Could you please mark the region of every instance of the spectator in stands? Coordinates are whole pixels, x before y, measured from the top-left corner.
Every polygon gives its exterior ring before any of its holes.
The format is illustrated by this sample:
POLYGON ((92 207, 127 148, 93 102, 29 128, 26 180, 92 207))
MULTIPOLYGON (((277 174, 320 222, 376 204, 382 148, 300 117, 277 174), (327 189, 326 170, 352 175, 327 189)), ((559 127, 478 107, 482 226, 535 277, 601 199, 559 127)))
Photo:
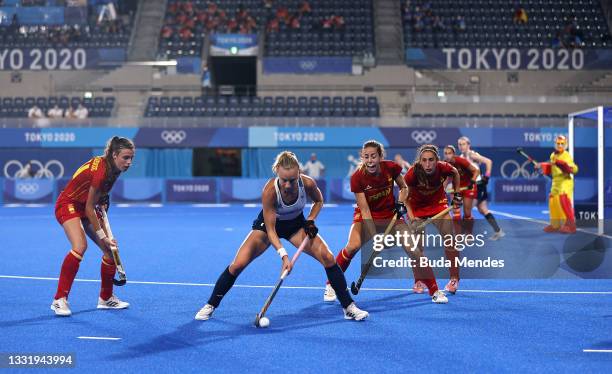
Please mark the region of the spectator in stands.
POLYGON ((308 1, 302 1, 299 7, 299 13, 300 17, 304 15, 305 14, 310 14, 312 11, 311 7, 308 1))
POLYGON ((522 6, 518 5, 515 9, 513 20, 515 24, 527 24, 528 20, 528 15, 526 11, 522 6))
POLYGON ((332 15, 332 19, 333 25, 336 30, 343 30, 345 26, 345 21, 343 17, 343 16, 336 15, 332 15))
POLYGON ((78 107, 74 113, 75 114, 75 118, 80 119, 86 119, 88 116, 88 110, 83 104, 79 104, 78 107))
POLYGON ((278 8, 277 7, 276 18, 281 22, 283 22, 288 23, 290 15, 287 7, 282 6, 278 8))
POLYGON ((325 169, 325 167, 317 158, 316 153, 312 153, 310 159, 305 163, 303 167, 303 171, 309 176, 315 179, 318 179, 322 177, 325 169))
POLYGON ((462 15, 457 15, 456 19, 455 17, 454 28, 455 32, 459 33, 460 32, 465 32, 466 30, 466 25, 465 20, 462 15))
POLYGON ((331 30, 333 26, 333 22, 331 18, 323 18, 321 22, 321 26, 323 30, 331 30))
POLYGON ((192 37, 193 39, 194 35, 192 31, 189 27, 185 26, 184 26, 180 29, 179 34, 180 38, 184 41, 189 41, 192 37))
POLYGON ((290 28, 296 30, 301 28, 301 26, 299 16, 291 16, 289 24, 290 28))
POLYGON ((45 118, 45 116, 42 110, 36 105, 35 105, 29 109, 28 112, 28 118, 35 119, 45 118))
POLYGON ((442 18, 436 15, 433 19, 432 27, 434 31, 444 31, 446 27, 444 23, 443 22, 442 18))
POLYGON ((421 32, 425 27, 423 16, 419 15, 415 15, 413 26, 415 32, 421 32))
POLYGON ((63 110, 56 104, 54 107, 49 109, 47 113, 47 115, 48 117, 53 119, 62 118, 63 116, 63 110))
POLYGON ((264 3, 264 7, 268 9, 272 9, 273 7, 273 0, 264 0, 263 3, 264 3))
POLYGON ((171 39, 174 33, 174 32, 173 28, 167 25, 164 25, 162 28, 161 32, 161 36, 163 40, 167 40, 171 39))
POLYGON ((77 118, 74 107, 71 105, 66 109, 65 114, 65 118, 70 119, 75 119, 77 118))
POLYGON ((279 32, 279 22, 277 18, 274 18, 270 20, 267 27, 267 31, 268 33, 279 32))

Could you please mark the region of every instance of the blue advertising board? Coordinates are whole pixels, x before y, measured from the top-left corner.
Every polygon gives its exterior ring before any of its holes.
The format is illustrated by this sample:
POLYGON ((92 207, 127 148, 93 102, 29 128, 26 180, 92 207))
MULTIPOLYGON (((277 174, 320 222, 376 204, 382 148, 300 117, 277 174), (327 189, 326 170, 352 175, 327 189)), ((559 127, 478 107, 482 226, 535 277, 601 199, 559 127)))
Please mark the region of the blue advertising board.
POLYGON ((325 57, 303 56, 301 57, 265 57, 263 60, 263 70, 264 74, 352 74, 352 57, 325 57))
POLYGON ((127 56, 125 48, 0 48, 0 71, 27 70, 78 70, 102 68, 106 68, 124 62, 127 56))
POLYGON ((408 65, 415 68, 434 69, 485 70, 572 70, 605 69, 612 65, 612 49, 558 49, 546 48, 542 49, 496 48, 453 48, 433 49, 407 48, 405 57, 408 65))

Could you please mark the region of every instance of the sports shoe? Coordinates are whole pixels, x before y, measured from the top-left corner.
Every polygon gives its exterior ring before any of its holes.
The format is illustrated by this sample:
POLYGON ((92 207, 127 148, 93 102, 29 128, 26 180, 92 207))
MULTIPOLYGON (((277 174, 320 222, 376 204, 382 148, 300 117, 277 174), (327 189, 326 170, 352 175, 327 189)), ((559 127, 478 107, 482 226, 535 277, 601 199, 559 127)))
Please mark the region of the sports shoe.
POLYGON ((559 229, 559 233, 568 234, 572 234, 576 233, 576 226, 571 224, 565 224, 559 229))
POLYGON ((336 301, 337 297, 335 291, 331 285, 332 284, 326 284, 324 295, 324 302, 332 302, 336 301))
POLYGON ((495 241, 505 236, 507 234, 502 230, 500 228, 500 230, 494 233, 489 239, 493 241, 495 241))
POLYGON ((560 229, 557 227, 555 227, 551 225, 547 225, 549 226, 544 227, 543 231, 547 233, 551 233, 556 232, 560 229))
POLYGON ((419 280, 420 281, 416 281, 413 286, 413 292, 417 294, 421 294, 424 293, 426 287, 424 283, 423 282, 419 280))
POLYGON ((215 309, 215 307, 209 304, 207 304, 199 310, 195 316, 196 321, 197 320, 206 320, 210 319, 215 309))
POLYGON ((50 307, 55 313, 55 315, 60 316, 69 316, 71 315, 71 311, 69 307, 69 303, 65 297, 58 299, 54 299, 50 307))
POLYGON ((451 278, 444 288, 444 290, 449 292, 454 295, 456 292, 458 288, 459 282, 459 280, 455 278, 451 278))
POLYGON ((108 300, 103 300, 103 299, 99 297, 98 299, 98 303, 97 308, 100 309, 124 309, 128 308, 130 304, 119 299, 113 294, 108 300))
POLYGON ((448 303, 448 299, 445 294, 441 290, 437 290, 432 296, 432 302, 435 303, 444 304, 448 303))
POLYGON ((369 316, 369 312, 361 310, 356 306, 354 302, 344 309, 344 318, 349 320, 352 319, 359 321, 363 320, 369 316))

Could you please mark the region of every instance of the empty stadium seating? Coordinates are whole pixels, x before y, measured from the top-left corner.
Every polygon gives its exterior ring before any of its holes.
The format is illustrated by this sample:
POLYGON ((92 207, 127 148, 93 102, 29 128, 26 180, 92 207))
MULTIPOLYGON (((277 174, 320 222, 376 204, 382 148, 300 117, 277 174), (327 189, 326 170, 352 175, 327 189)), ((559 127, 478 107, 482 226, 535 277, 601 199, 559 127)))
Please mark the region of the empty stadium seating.
POLYGON ((338 96, 309 97, 303 96, 298 97, 292 96, 285 97, 281 96, 272 97, 226 96, 199 96, 195 97, 187 96, 182 97, 178 96, 170 97, 164 96, 160 97, 150 97, 145 112, 145 117, 283 117, 377 117, 381 114, 377 98, 373 96, 342 97, 338 96))
POLYGON ((3 97, 0 102, 0 118, 24 118, 28 116, 29 109, 36 105, 46 114, 47 110, 57 105, 64 110, 68 109, 71 105, 75 109, 80 103, 88 109, 89 113, 88 117, 92 118, 99 117, 110 117, 112 113, 115 103, 115 97, 97 97, 93 98, 71 97, 62 96, 60 97, 3 97))
POLYGON ((555 46, 555 39, 564 33, 565 28, 573 21, 581 39, 580 46, 590 48, 610 48, 610 35, 602 10, 600 0, 526 0, 518 2, 511 2, 503 0, 450 0, 428 1, 424 0, 410 1, 407 7, 407 0, 402 0, 402 15, 404 23, 404 39, 406 48, 466 47, 471 48, 486 47, 546 48, 555 46), (527 12, 528 20, 525 24, 515 23, 513 17, 518 4, 527 12), (455 31, 454 23, 458 15, 463 16, 465 23, 465 31, 455 31), (422 27, 420 31, 415 29, 415 16, 418 14, 422 15, 422 27), (444 25, 443 29, 434 27, 433 21, 436 16, 440 17, 444 25))
MULTIPOLYGON (((346 56, 361 55, 365 53, 374 53, 373 13, 371 0, 314 0, 309 2, 311 7, 311 12, 302 15, 299 29, 293 29, 281 22, 279 32, 267 32, 266 39, 266 55, 273 56, 302 56, 306 55, 321 56, 346 56), (337 29, 333 27, 325 30, 322 25, 324 19, 333 15, 344 17, 344 26, 337 29)), ((282 2, 288 6, 290 12, 296 12, 301 1, 294 0, 282 2)))

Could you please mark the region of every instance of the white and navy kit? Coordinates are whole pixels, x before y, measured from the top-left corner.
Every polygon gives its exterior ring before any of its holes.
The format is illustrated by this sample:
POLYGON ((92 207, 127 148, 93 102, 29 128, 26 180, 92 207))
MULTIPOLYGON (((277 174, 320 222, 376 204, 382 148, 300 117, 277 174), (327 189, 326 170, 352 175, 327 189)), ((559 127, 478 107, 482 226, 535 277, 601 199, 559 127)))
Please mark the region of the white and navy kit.
MULTIPOLYGON (((479 174, 476 180, 477 194, 477 202, 479 203, 488 199, 487 186, 486 184, 482 183, 482 178, 479 174)), ((474 151, 470 150, 469 152, 461 154, 461 156, 469 161, 473 165, 480 170, 480 164, 475 161, 472 157, 474 151)))
MULTIPOLYGON (((298 231, 304 226, 305 219, 303 214, 303 210, 307 201, 307 196, 301 176, 298 180, 298 195, 295 201, 289 204, 285 203, 282 198, 279 186, 278 176, 274 181, 274 185, 276 194, 276 221, 275 228, 279 237, 288 240, 298 231)), ((254 222, 251 229, 267 232, 263 216, 263 211, 262 209, 254 222)))

